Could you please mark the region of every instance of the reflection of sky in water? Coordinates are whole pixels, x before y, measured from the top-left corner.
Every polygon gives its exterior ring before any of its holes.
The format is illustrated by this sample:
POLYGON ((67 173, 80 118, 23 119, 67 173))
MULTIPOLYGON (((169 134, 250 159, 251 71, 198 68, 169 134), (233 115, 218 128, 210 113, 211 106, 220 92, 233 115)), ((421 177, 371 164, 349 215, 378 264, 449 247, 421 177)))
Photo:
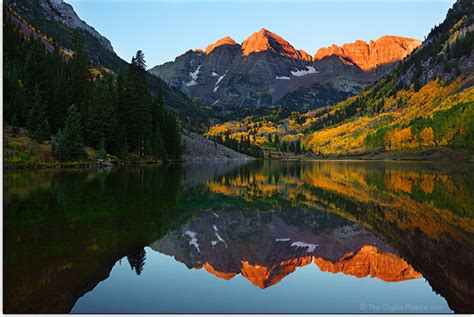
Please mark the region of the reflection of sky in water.
POLYGON ((229 281, 218 278, 204 270, 188 269, 184 264, 176 262, 174 258, 155 252, 147 246, 145 266, 140 276, 131 269, 126 257, 116 263, 108 278, 78 300, 73 308, 72 313, 105 312, 137 313, 154 312, 290 312, 296 313, 313 312, 351 312, 412 313, 416 312, 431 313, 444 313, 451 312, 443 298, 433 292, 430 285, 423 278, 399 282, 387 283, 375 278, 358 278, 340 273, 336 274, 321 272, 316 265, 312 264, 297 269, 275 285, 264 289, 257 288, 239 274, 229 281), (415 308, 405 307, 411 305, 415 308))

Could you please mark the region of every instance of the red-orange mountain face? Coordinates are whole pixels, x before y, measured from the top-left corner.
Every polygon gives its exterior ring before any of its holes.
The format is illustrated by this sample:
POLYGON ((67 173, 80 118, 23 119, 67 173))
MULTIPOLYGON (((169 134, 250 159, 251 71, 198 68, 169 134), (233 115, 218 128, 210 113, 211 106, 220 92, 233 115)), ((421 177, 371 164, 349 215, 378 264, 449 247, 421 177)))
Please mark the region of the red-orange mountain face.
POLYGON ((423 276, 414 270, 412 266, 395 254, 386 252, 381 252, 376 246, 365 246, 355 254, 349 254, 338 261, 333 262, 320 258, 315 258, 314 261, 321 271, 336 273, 342 273, 360 278, 368 276, 377 278, 387 282, 395 282, 420 278, 423 276))
POLYGON ((421 45, 421 41, 409 38, 393 36, 384 36, 374 41, 367 42, 358 40, 353 43, 345 44, 341 46, 333 45, 329 47, 319 49, 313 58, 316 60, 320 60, 331 55, 335 55, 352 62, 360 68, 365 71, 376 69, 377 67, 393 63, 402 59, 411 53, 415 49, 421 45))
POLYGON ((282 261, 276 265, 269 267, 262 265, 256 264, 252 264, 247 261, 242 261, 241 274, 251 282, 252 284, 261 288, 266 288, 276 284, 289 274, 295 271, 296 268, 305 266, 311 263, 313 258, 312 256, 306 256, 304 257, 290 259, 282 261))
POLYGON ((231 37, 227 36, 228 37, 225 37, 208 46, 207 47, 204 52, 207 54, 209 54, 216 48, 223 45, 238 45, 231 37))
POLYGON ((423 276, 413 269, 411 265, 394 253, 384 252, 375 246, 369 245, 363 247, 354 254, 350 253, 346 255, 340 260, 333 262, 320 257, 312 256, 306 256, 288 259, 271 266, 251 263, 245 260, 241 261, 240 272, 224 272, 216 270, 208 261, 202 266, 205 270, 214 275, 225 280, 230 280, 239 273, 254 285, 263 289, 276 284, 299 267, 303 267, 314 262, 322 272, 341 273, 359 278, 363 278, 369 276, 373 278, 377 278, 386 282, 398 282, 408 280, 421 278, 423 276))
POLYGON ((252 53, 261 52, 271 50, 279 54, 290 58, 307 61, 311 61, 312 57, 307 53, 303 51, 299 51, 294 48, 291 44, 278 35, 263 28, 254 33, 243 42, 242 47, 242 51, 244 56, 250 55, 252 53))

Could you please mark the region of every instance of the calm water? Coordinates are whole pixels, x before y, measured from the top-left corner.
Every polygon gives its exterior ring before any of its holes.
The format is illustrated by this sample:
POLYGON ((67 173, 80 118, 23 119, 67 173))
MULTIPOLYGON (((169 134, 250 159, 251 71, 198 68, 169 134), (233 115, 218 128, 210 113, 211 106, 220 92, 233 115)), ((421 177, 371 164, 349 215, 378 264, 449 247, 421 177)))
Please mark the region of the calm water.
POLYGON ((474 312, 474 166, 416 163, 310 162, 305 163, 256 162, 240 165, 235 163, 170 165, 162 167, 128 168, 105 170, 4 172, 4 312, 68 312, 79 313, 106 312, 280 312, 428 313, 474 312))

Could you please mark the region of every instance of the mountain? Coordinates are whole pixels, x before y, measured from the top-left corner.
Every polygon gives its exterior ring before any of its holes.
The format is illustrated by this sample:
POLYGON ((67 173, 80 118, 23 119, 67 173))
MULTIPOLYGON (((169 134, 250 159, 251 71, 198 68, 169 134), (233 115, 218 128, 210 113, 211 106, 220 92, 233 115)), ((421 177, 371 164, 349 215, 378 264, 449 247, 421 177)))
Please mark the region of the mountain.
POLYGON ((378 151, 414 150, 451 147, 465 149, 474 148, 474 30, 474 3, 470 0, 458 0, 448 12, 445 20, 433 29, 419 48, 401 63, 387 76, 367 88, 356 97, 348 100, 332 108, 333 113, 322 113, 310 115, 312 123, 305 141, 308 147, 317 153, 330 154, 352 153, 357 154, 378 151))
POLYGON ((267 107, 282 106, 296 110, 317 108, 343 100, 357 93, 366 85, 388 73, 398 61, 409 55, 421 42, 417 40, 392 36, 386 36, 370 43, 360 42, 318 50, 314 58, 305 51, 297 49, 278 35, 263 28, 250 36, 240 45, 228 36, 208 46, 205 50, 190 50, 173 61, 150 69, 150 73, 161 78, 171 86, 180 90, 192 98, 209 105, 225 108, 263 106, 267 107))
POLYGON ((150 245, 153 250, 172 256, 178 261, 185 264, 188 268, 203 269, 224 280, 230 280, 239 273, 257 287, 266 288, 276 284, 299 267, 314 263, 320 270, 335 273, 342 273, 360 278, 369 276, 378 278, 386 282, 395 282, 420 278, 421 274, 417 272, 405 261, 397 255, 396 251, 361 227, 336 215, 307 212, 296 210, 287 210, 277 213, 272 211, 259 213, 243 212, 202 213, 191 220, 179 229, 171 231, 150 245))
MULTIPOLYGON (((336 104, 300 114, 295 113, 282 117, 282 112, 275 111, 273 115, 263 118, 256 115, 213 126, 208 130, 207 135, 217 139, 222 135, 238 140, 249 137, 254 144, 287 152, 299 153, 308 150, 306 154, 327 157, 354 155, 386 155, 381 152, 410 153, 429 158, 436 158, 458 151, 460 157, 469 161, 474 144, 474 3, 470 0, 458 0, 448 12, 444 21, 432 29, 424 42, 419 46, 419 41, 389 36, 368 43, 360 42, 320 49, 314 56, 314 69, 325 76, 333 84, 357 84, 347 78, 364 78, 368 82, 375 80, 356 95, 336 104), (418 46, 413 52, 395 66, 394 62, 418 46), (278 142, 269 142, 269 135, 278 135, 278 142), (379 77, 391 69, 387 76, 379 77), (331 73, 337 75, 331 80, 331 73)), ((299 100, 315 91, 309 86, 291 91, 283 99, 299 100)), ((310 102, 319 98, 307 96, 310 102)), ((331 97, 331 90, 326 90, 326 95, 331 97)), ((280 92, 285 88, 278 87, 280 92)))
MULTIPOLYGON (((101 73, 117 73, 127 70, 129 63, 121 59, 114 51, 110 41, 78 16, 71 5, 61 0, 24 0, 20 1, 6 0, 4 4, 4 11, 13 23, 20 26, 21 30, 25 35, 41 40, 50 51, 59 46, 66 56, 72 54, 74 45, 73 40, 73 32, 79 28, 86 49, 94 67, 101 73)), ((171 88, 162 80, 150 75, 149 84, 153 93, 161 89, 166 105, 175 109, 183 122, 187 124, 191 123, 196 126, 206 123, 213 114, 198 103, 191 100, 178 90, 171 88)))

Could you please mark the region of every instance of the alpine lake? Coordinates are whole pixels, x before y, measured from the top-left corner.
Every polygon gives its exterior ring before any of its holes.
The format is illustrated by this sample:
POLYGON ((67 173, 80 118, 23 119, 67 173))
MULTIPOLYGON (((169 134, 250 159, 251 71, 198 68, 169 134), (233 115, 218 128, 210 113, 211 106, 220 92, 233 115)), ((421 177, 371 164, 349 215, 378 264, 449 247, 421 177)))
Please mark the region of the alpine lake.
POLYGON ((171 164, 163 166, 125 167, 105 169, 5 171, 3 178, 4 213, 3 218, 4 312, 11 313, 474 313, 474 165, 420 162, 313 161, 309 162, 253 161, 245 163, 236 162, 171 164))

